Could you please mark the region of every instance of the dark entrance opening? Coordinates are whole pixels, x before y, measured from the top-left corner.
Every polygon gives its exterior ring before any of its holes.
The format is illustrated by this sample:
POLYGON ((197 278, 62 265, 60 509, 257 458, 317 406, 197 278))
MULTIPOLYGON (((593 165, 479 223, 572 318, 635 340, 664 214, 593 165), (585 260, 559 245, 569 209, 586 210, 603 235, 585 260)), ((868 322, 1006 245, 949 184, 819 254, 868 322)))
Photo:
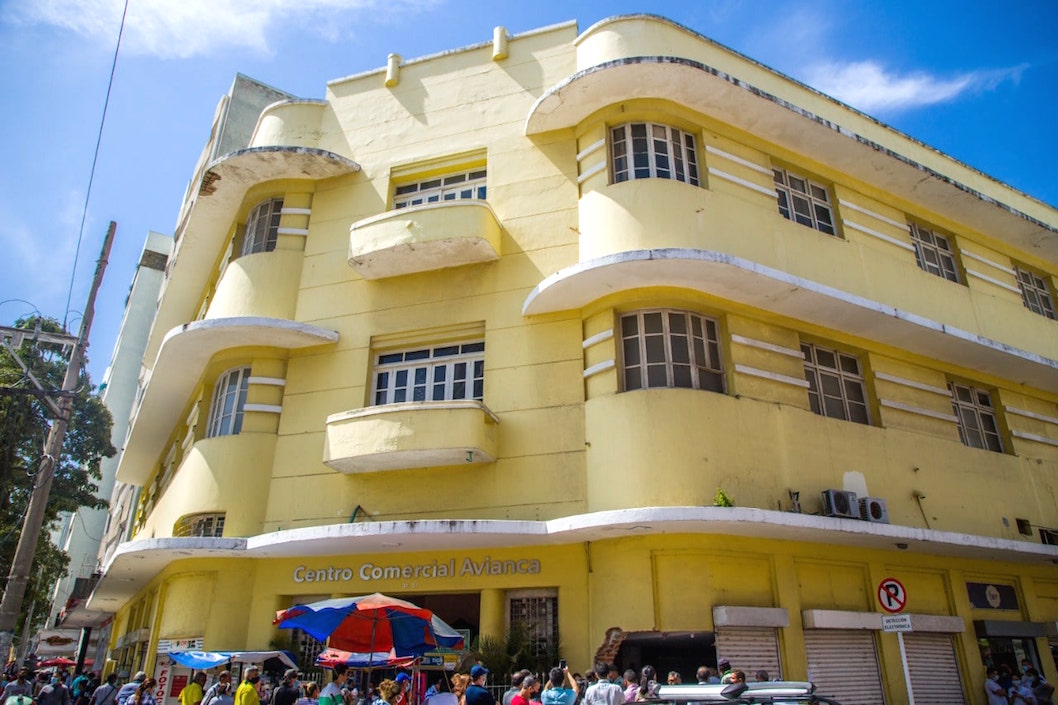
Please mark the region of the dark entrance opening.
POLYGON ((702 665, 716 667, 715 633, 711 632, 628 632, 621 644, 616 659, 616 665, 621 672, 629 668, 639 673, 644 665, 650 665, 655 668, 659 682, 665 684, 670 670, 681 674, 682 682, 692 684, 696 682, 695 675, 698 667, 702 665))

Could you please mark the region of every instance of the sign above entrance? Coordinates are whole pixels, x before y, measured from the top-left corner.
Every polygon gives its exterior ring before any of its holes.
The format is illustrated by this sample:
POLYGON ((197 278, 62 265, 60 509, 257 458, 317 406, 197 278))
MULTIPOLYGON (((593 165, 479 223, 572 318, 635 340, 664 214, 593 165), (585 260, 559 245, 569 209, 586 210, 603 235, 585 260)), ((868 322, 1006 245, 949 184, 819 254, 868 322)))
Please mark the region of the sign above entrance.
POLYGON ((906 590, 900 581, 895 578, 889 577, 882 580, 879 585, 877 595, 879 603, 883 610, 891 614, 895 614, 901 612, 906 605, 907 599, 907 594, 906 590))
POLYGON ((889 615, 882 615, 882 632, 912 632, 911 615, 907 614, 891 614, 889 615))
POLYGON ((332 565, 322 568, 316 568, 300 565, 294 569, 292 577, 295 583, 314 582, 349 582, 356 579, 364 581, 424 579, 478 576, 493 576, 527 574, 535 575, 541 573, 541 562, 536 559, 519 558, 499 560, 486 556, 480 560, 467 557, 461 559, 451 558, 447 561, 434 560, 424 563, 382 565, 366 562, 357 567, 332 565))

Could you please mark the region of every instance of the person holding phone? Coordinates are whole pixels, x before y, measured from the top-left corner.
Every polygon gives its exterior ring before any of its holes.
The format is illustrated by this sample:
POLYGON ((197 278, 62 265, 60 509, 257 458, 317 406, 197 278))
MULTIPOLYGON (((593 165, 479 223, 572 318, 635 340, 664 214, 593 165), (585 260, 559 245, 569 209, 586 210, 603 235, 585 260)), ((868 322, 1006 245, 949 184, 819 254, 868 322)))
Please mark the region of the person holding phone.
POLYGON ((574 705, 579 692, 578 685, 570 673, 564 658, 558 667, 551 669, 548 682, 541 694, 541 705, 574 705), (567 682, 569 687, 563 687, 567 682))

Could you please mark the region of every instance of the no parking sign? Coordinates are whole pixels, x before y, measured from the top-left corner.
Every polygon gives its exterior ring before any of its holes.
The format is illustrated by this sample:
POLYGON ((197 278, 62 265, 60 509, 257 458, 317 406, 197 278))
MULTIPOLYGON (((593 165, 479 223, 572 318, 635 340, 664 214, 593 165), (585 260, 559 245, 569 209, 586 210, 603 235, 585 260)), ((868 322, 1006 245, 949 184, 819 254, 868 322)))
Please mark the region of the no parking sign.
POLYGON ((883 610, 891 614, 896 614, 902 611, 906 605, 907 601, 907 594, 906 590, 900 581, 895 578, 887 577, 879 583, 877 595, 879 604, 883 610))

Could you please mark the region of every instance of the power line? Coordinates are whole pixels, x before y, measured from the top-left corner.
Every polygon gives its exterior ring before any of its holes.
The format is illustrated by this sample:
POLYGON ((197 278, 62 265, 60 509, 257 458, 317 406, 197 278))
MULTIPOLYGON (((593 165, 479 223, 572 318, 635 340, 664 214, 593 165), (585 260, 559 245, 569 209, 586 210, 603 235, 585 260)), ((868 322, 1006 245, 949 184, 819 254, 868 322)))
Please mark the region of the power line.
POLYGON ((100 124, 89 178, 72 268, 63 322, 63 330, 67 329, 71 301, 80 249, 84 232, 88 208, 105 122, 110 97, 116 71, 116 66, 122 39, 129 1, 125 0, 123 12, 117 40, 100 124))

